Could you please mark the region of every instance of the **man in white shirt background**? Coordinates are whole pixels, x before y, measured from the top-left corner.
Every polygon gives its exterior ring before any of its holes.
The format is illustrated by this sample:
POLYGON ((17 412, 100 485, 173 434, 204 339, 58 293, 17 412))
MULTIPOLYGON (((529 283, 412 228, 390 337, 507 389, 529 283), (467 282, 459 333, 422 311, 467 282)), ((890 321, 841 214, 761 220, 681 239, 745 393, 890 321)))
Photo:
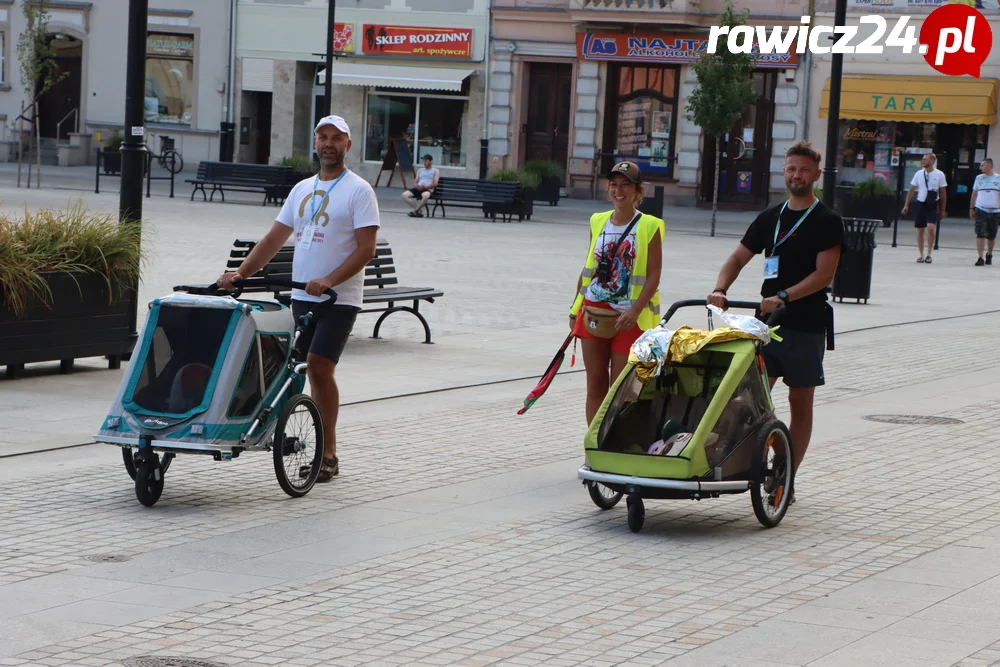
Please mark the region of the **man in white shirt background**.
POLYGON ((917 243, 920 254, 917 263, 932 263, 931 255, 935 242, 937 223, 946 210, 946 179, 944 173, 935 168, 936 156, 932 153, 926 153, 922 160, 922 169, 916 173, 911 181, 910 186, 902 212, 904 215, 908 213, 910 204, 915 192, 917 201, 914 219, 917 235, 917 243), (927 254, 924 256, 925 228, 927 232, 927 254))
POLYGON ((402 195, 403 200, 414 210, 407 214, 410 217, 423 217, 422 210, 426 205, 435 187, 437 187, 440 174, 439 170, 433 166, 433 157, 427 153, 423 158, 423 167, 417 171, 415 186, 405 191, 402 195))
POLYGON ((992 265, 993 252, 998 229, 1000 225, 1000 176, 994 172, 994 164, 992 158, 985 158, 980 165, 981 173, 975 178, 970 205, 970 218, 974 221, 977 240, 978 259, 974 266, 992 265), (984 248, 986 253, 984 258, 984 248))
MULTIPOLYGON (((339 461, 336 454, 335 430, 339 409, 339 394, 334 372, 362 304, 365 266, 375 255, 377 235, 380 224, 377 199, 373 189, 363 178, 346 168, 345 158, 352 145, 349 126, 341 116, 327 116, 319 121, 314 131, 314 145, 321 167, 318 175, 299 182, 292 190, 272 227, 253 249, 235 272, 223 274, 216 284, 225 289, 231 288, 234 281, 253 276, 274 257, 293 233, 295 240, 292 274, 293 281, 306 283, 306 290, 292 290, 292 310, 296 320, 310 310, 314 313, 314 324, 300 336, 295 349, 307 352, 308 377, 314 398, 322 411, 324 426, 324 455, 318 481, 326 482, 339 473, 339 461), (337 294, 336 303, 329 303, 325 293, 331 287, 337 294)), ((304 477, 310 473, 307 465, 299 473, 304 477)))

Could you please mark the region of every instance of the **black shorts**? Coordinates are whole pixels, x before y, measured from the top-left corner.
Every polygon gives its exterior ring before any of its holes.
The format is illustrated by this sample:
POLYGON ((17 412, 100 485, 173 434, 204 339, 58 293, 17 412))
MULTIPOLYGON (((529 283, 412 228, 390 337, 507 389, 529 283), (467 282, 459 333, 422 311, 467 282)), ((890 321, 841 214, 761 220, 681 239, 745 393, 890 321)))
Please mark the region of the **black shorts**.
POLYGON ((792 388, 800 388, 821 386, 825 384, 823 362, 826 346, 826 336, 824 332, 801 331, 782 326, 775 332, 783 341, 773 341, 762 348, 761 352, 769 378, 783 378, 783 383, 792 388))
POLYGON ((338 363, 351 333, 358 313, 360 309, 353 306, 315 302, 292 300, 292 312, 297 324, 300 317, 311 310, 314 316, 310 325, 304 329, 295 346, 295 355, 298 360, 305 360, 307 353, 315 354, 328 359, 334 363, 338 363))
POLYGON ((1000 212, 992 213, 975 208, 975 230, 977 238, 982 238, 993 241, 997 238, 998 226, 1000 226, 1000 212))
POLYGON ((431 191, 422 191, 415 187, 408 190, 415 198, 419 200, 425 192, 430 196, 431 191))
POLYGON ((938 207, 937 202, 930 204, 918 201, 914 219, 915 228, 924 228, 929 224, 938 224, 938 207))

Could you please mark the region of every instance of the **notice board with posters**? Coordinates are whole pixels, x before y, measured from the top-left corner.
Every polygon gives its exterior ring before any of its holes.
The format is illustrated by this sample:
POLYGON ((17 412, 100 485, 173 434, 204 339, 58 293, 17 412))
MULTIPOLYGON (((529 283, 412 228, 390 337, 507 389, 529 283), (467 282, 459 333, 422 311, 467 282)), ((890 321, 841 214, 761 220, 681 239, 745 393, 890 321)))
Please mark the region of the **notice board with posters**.
POLYGON ((408 172, 415 178, 412 155, 409 146, 404 138, 401 137, 397 138, 391 138, 378 175, 374 185, 377 187, 383 171, 389 171, 390 175, 386 185, 390 186, 397 164, 400 169, 400 176, 403 182, 404 188, 408 187, 406 183, 406 173, 408 172))

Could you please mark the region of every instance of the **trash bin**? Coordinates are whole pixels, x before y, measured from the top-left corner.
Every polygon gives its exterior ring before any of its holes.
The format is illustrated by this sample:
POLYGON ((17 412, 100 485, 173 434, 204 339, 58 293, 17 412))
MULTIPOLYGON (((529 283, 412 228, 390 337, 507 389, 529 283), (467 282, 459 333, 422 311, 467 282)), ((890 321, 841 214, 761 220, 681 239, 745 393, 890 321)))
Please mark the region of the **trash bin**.
POLYGON ((850 218, 844 217, 843 221, 844 227, 844 246, 832 287, 832 295, 835 301, 839 299, 850 298, 867 303, 870 297, 874 247, 876 247, 875 232, 882 225, 882 221, 878 219, 850 218))

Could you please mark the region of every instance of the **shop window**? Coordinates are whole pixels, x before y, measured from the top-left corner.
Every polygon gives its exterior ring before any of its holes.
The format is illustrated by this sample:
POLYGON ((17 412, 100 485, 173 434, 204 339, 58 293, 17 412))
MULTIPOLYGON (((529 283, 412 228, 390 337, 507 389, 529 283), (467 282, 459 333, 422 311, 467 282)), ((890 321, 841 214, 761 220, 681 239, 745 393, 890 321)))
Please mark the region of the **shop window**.
POLYGON ((454 95, 404 95, 373 92, 368 95, 365 134, 365 160, 370 161, 381 161, 389 147, 390 139, 404 140, 409 148, 416 164, 423 155, 430 154, 436 167, 465 167, 466 157, 464 142, 464 126, 469 102, 467 97, 454 95))
POLYGON ((6 48, 6 32, 0 32, 0 85, 4 85, 8 83, 6 48))
POLYGON ((610 70, 614 83, 609 89, 617 91, 617 95, 609 95, 604 145, 608 148, 601 168, 608 170, 616 160, 630 160, 636 162, 643 172, 653 176, 672 177, 678 93, 678 68, 671 66, 638 67, 615 65, 610 70))
POLYGON ((149 122, 192 125, 195 89, 194 78, 194 59, 195 55, 194 36, 190 34, 148 32, 147 37, 144 121, 149 122))

